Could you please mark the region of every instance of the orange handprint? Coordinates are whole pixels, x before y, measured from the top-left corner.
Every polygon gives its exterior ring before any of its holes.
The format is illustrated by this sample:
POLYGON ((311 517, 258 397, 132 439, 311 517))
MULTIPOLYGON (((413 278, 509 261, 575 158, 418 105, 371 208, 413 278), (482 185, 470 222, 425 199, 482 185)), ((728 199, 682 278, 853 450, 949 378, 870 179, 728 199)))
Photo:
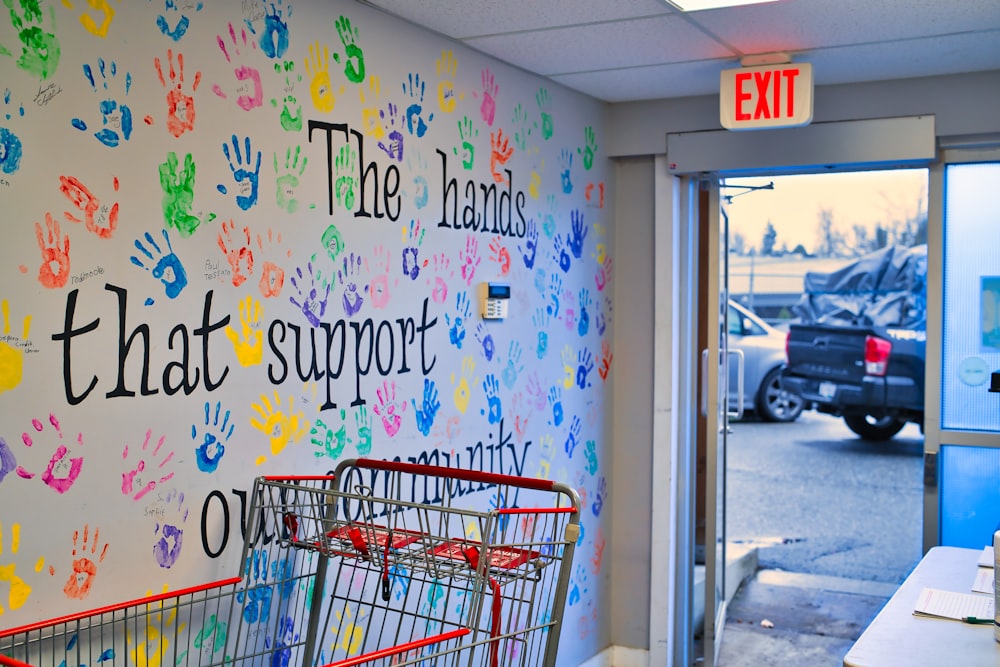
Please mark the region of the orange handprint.
POLYGON ((36 236, 39 247, 42 253, 42 262, 39 269, 38 280, 46 288, 61 288, 67 284, 70 270, 70 260, 69 256, 70 242, 69 237, 62 237, 58 222, 52 217, 51 213, 46 213, 46 234, 39 223, 35 223, 36 236))
MULTIPOLYGON (((66 597, 80 600, 84 599, 89 593, 97 572, 97 564, 88 556, 89 524, 85 524, 82 541, 79 545, 80 557, 73 560, 73 569, 63 589, 66 597)), ((104 561, 109 545, 105 543, 98 556, 99 530, 95 528, 92 542, 89 549, 89 554, 97 559, 98 563, 104 561)), ((73 531, 73 547, 72 556, 76 556, 78 552, 79 531, 73 531)))
MULTIPOLYGON (((83 219, 70 212, 64 212, 64 218, 69 221, 75 223, 85 222, 86 229, 100 238, 106 239, 111 237, 117 226, 119 211, 119 205, 117 201, 110 206, 103 205, 95 195, 76 178, 71 176, 60 176, 60 190, 76 207, 83 219)), ((119 188, 119 182, 117 176, 113 180, 113 188, 117 192, 119 188)))

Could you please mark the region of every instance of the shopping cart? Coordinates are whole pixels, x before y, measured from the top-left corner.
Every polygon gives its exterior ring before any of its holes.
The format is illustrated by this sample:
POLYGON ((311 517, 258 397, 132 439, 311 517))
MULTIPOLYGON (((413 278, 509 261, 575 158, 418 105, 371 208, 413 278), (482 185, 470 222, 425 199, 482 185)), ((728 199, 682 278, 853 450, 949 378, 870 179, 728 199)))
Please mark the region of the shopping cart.
POLYGON ((531 667, 554 665, 575 545, 579 535, 579 497, 573 489, 547 480, 407 463, 358 459, 341 462, 332 477, 262 478, 254 497, 268 522, 283 527, 282 548, 316 554, 316 592, 311 603, 306 653, 338 667, 361 665, 521 665, 531 667), (466 509, 473 494, 487 510, 466 509))
POLYGON ((109 665, 222 667, 320 665, 328 667, 430 665, 551 667, 555 662, 574 549, 579 535, 579 498, 574 489, 545 480, 408 463, 355 459, 342 462, 332 476, 259 477, 255 482, 238 577, 7 630, 0 631, 0 665, 12 667, 104 667, 109 665), (458 507, 472 495, 483 510, 458 507))

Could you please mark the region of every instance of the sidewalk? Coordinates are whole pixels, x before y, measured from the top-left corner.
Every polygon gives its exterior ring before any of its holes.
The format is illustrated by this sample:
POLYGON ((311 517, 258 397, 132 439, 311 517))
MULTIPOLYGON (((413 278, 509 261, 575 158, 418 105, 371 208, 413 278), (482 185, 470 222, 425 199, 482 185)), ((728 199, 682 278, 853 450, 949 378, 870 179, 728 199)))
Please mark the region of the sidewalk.
POLYGON ((843 658, 856 640, 898 587, 892 584, 815 575, 800 574, 762 569, 745 580, 729 603, 718 663, 718 667, 782 666, 841 667, 843 658))

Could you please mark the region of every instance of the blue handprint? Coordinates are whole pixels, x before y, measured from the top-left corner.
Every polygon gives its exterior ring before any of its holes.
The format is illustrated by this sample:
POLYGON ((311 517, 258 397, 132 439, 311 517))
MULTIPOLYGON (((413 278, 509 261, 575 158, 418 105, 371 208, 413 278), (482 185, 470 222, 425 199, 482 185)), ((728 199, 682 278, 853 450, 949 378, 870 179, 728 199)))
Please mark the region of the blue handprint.
MULTIPOLYGON (((116 147, 123 138, 126 142, 130 139, 133 127, 132 112, 128 106, 110 97, 99 101, 99 108, 102 118, 102 128, 93 134, 104 145, 110 147, 116 147)), ((104 92, 109 90, 109 77, 114 81, 118 73, 117 63, 113 61, 107 64, 103 58, 98 58, 98 72, 100 76, 100 83, 95 78, 94 71, 89 63, 85 63, 82 67, 84 74, 89 82, 93 91, 100 94, 98 84, 104 92)), ((86 122, 79 118, 73 118, 71 124, 76 128, 84 132, 88 129, 86 122)), ((124 76, 124 96, 128 96, 132 81, 131 74, 127 71, 124 76)))
MULTIPOLYGON (((490 506, 492 510, 503 510, 508 508, 505 496, 502 492, 495 493, 490 501, 490 506)), ((497 527, 502 535, 506 530, 511 516, 509 513, 500 513, 497 517, 497 527)))
MULTIPOLYGON (((0 171, 6 174, 11 174, 19 170, 22 154, 22 143, 17 135, 5 127, 0 127, 0 171)), ((5 122, 11 120, 13 116, 11 112, 6 110, 10 108, 12 94, 9 88, 4 91, 5 122)), ((24 108, 22 103, 16 112, 19 117, 24 117, 24 108)))
POLYGON ((605 297, 602 309, 598 314, 596 322, 597 329, 600 336, 604 335, 607 326, 611 320, 612 303, 609 297, 605 297))
MULTIPOLYGON (((278 629, 280 633, 280 637, 276 640, 274 653, 272 654, 271 667, 288 667, 292 655, 291 645, 299 640, 299 636, 295 631, 294 619, 290 616, 285 616, 279 623, 278 629)), ((265 643, 265 647, 269 642, 270 638, 266 638, 265 643)))
POLYGON ((535 312, 532 319, 533 323, 538 330, 537 335, 537 339, 536 354, 538 359, 543 359, 547 353, 549 340, 547 330, 550 319, 547 309, 539 307, 535 312))
POLYGON ((560 158, 562 191, 566 194, 570 194, 574 188, 571 180, 571 170, 573 158, 572 152, 568 149, 561 150, 560 158))
POLYGON ((487 375, 483 382, 483 386, 487 399, 487 413, 489 424, 498 424, 502 417, 502 404, 499 396, 500 386, 499 382, 493 373, 487 375))
POLYGON ((549 289, 549 296, 550 302, 546 309, 547 314, 554 319, 558 318, 560 306, 559 296, 562 290, 563 284, 562 280, 557 273, 551 275, 549 289))
POLYGON ((558 264, 561 270, 565 273, 567 273, 571 267, 571 260, 570 255, 567 251, 567 244, 563 241, 562 234, 554 236, 554 250, 555 254, 558 258, 558 264))
POLYGON ((579 417, 574 416, 570 425, 564 447, 568 457, 572 458, 574 452, 577 445, 582 426, 579 417))
MULTIPOLYGON (((278 3, 272 2, 266 14, 264 30, 259 39, 259 44, 264 54, 270 58, 281 58, 287 50, 289 45, 289 35, 288 24, 283 20, 282 13, 279 7, 284 0, 278 0, 278 3)), ((292 15, 292 8, 289 4, 288 11, 288 17, 292 15)))
POLYGON ((597 473, 599 462, 596 450, 596 440, 589 440, 585 443, 586 469, 589 474, 593 475, 597 473))
POLYGON ((578 333, 581 337, 586 336, 589 331, 590 317, 588 308, 591 304, 591 300, 588 289, 582 288, 579 294, 580 316, 578 324, 578 333))
POLYGON ((428 128, 427 123, 433 121, 434 113, 429 113, 426 123, 422 116, 423 108, 422 108, 425 90, 425 82, 421 80, 419 74, 409 73, 407 82, 403 82, 403 91, 412 101, 406 109, 406 125, 409 133, 418 137, 423 137, 428 128))
POLYGON ((301 267, 296 267, 296 275, 291 277, 291 282, 298 295, 289 297, 290 302, 301 310, 303 314, 313 327, 318 327, 324 314, 332 287, 330 281, 324 280, 320 274, 314 272, 312 261, 308 261, 307 268, 309 283, 308 288, 304 283, 304 275, 301 267), (317 289, 317 281, 321 287, 317 289))
MULTIPOLYGON (((224 443, 229 441, 235 429, 235 421, 230 421, 231 413, 228 409, 222 414, 220 401, 216 403, 213 415, 210 402, 205 402, 204 407, 205 418, 204 423, 205 429, 202 435, 202 442, 195 450, 197 468, 203 472, 211 473, 216 470, 225 451, 224 443)), ((198 425, 192 424, 191 431, 193 441, 198 442, 198 425)))
POLYGON ((172 246, 167 231, 162 229, 162 234, 166 244, 167 254, 162 250, 149 232, 144 233, 145 245, 139 240, 134 241, 135 248, 148 260, 156 262, 152 269, 139 257, 132 255, 130 259, 132 263, 152 273, 153 277, 158 279, 163 283, 167 297, 171 299, 175 299, 188 284, 186 272, 180 260, 172 250, 172 246))
POLYGON ((254 549, 252 556, 246 562, 243 575, 248 590, 237 592, 237 601, 245 604, 243 611, 243 618, 248 624, 259 623, 264 624, 269 619, 273 594, 273 586, 266 584, 268 571, 269 557, 268 552, 260 549, 254 549))
POLYGON ((484 357, 488 361, 492 361, 495 353, 495 343, 492 334, 487 331, 486 325, 480 322, 477 326, 475 335, 477 340, 482 347, 484 357))
POLYGON ((580 210, 574 209, 571 213, 571 229, 572 233, 568 239, 568 243, 570 250, 575 258, 579 259, 582 257, 584 240, 587 234, 587 229, 584 223, 584 215, 580 210))
POLYGON ((338 270, 338 280, 344 287, 342 298, 342 303, 345 314, 350 317, 358 313, 364 304, 364 299, 361 295, 367 288, 366 284, 359 289, 357 278, 360 273, 363 260, 360 255, 351 254, 343 259, 343 269, 338 270))
POLYGON ((456 306, 454 316, 450 316, 446 312, 445 317, 446 322, 449 326, 449 340, 457 349, 461 349, 464 338, 466 333, 465 328, 465 323, 468 319, 471 313, 471 305, 466 292, 461 290, 456 296, 456 306))
MULTIPOLYGON (((166 16, 161 14, 156 17, 156 24, 160 33, 176 42, 183 38, 190 26, 190 18, 185 14, 181 14, 177 20, 175 25, 171 27, 166 16)), ((183 10, 192 10, 195 12, 201 11, 203 7, 203 2, 178 2, 178 0, 164 0, 165 12, 179 12, 183 10)))
POLYGON ((556 385, 555 385, 549 389, 548 400, 552 409, 554 426, 560 426, 564 417, 564 413, 561 398, 561 389, 556 385))
MULTIPOLYGON (((222 145, 223 152, 228 162, 239 192, 236 198, 237 205, 245 212, 257 203, 258 195, 259 176, 262 154, 258 150, 256 154, 256 162, 252 171, 248 169, 252 156, 250 137, 244 137, 244 151, 241 152, 238 137, 234 134, 231 139, 233 149, 231 154, 228 142, 222 145)), ((216 187, 223 194, 227 194, 227 187, 221 184, 216 187)))
POLYGON ((438 392, 434 382, 425 377, 423 388, 423 399, 422 406, 418 407, 415 399, 411 399, 414 409, 417 427, 420 432, 425 436, 429 435, 432 426, 437 413, 441 406, 438 396, 438 392))
POLYGON ((535 262, 537 251, 538 233, 537 226, 534 219, 529 219, 526 226, 525 243, 524 249, 518 244, 518 249, 522 256, 525 267, 529 270, 533 269, 535 262))
POLYGON ((519 374, 525 369, 521 363, 522 349, 520 344, 517 340, 513 340, 510 344, 508 354, 507 364, 502 372, 502 378, 505 386, 509 389, 513 389, 517 381, 519 374))
POLYGON ((599 480, 598 484, 598 488, 595 494, 595 500, 592 506, 592 511, 595 517, 599 516, 602 509, 605 498, 607 494, 607 485, 606 478, 602 476, 599 480))
POLYGON ((578 352, 577 358, 578 362, 578 366, 576 376, 576 383, 579 388, 585 389, 589 386, 589 382, 588 378, 589 374, 594 368, 593 355, 588 349, 584 348, 578 352))

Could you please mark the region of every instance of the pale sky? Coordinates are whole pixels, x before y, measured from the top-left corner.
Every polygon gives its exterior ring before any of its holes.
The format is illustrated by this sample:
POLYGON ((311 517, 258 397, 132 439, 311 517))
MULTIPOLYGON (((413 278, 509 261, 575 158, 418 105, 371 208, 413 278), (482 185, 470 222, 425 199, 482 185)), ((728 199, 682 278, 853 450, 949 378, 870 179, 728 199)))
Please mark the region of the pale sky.
POLYGON ((741 188, 722 188, 721 195, 733 197, 728 209, 730 218, 730 233, 741 232, 748 246, 754 246, 759 250, 767 222, 771 221, 777 231, 776 248, 786 243, 789 251, 800 243, 811 252, 816 246, 819 211, 826 207, 833 212, 834 227, 850 239, 853 226, 861 223, 873 232, 876 223, 881 222, 887 226, 890 221, 914 216, 918 210, 926 211, 927 189, 927 169, 922 169, 897 170, 727 179, 726 184, 763 185, 774 182, 774 190, 747 191, 741 188))

